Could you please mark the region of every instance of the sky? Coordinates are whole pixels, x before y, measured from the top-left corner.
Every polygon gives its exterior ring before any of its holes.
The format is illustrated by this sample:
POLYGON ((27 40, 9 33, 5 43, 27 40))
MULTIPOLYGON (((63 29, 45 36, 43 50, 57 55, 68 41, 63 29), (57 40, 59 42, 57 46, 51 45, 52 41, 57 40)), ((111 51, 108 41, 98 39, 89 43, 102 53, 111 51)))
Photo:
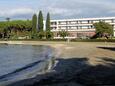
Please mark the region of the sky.
POLYGON ((49 12, 51 16, 51 19, 62 19, 79 18, 96 17, 110 17, 115 16, 115 0, 0 0, 0 20, 5 20, 5 18, 10 17, 8 18, 15 19, 31 19, 31 18, 34 13, 38 14, 38 13, 41 9, 44 15, 44 20, 45 18, 47 13, 49 12))

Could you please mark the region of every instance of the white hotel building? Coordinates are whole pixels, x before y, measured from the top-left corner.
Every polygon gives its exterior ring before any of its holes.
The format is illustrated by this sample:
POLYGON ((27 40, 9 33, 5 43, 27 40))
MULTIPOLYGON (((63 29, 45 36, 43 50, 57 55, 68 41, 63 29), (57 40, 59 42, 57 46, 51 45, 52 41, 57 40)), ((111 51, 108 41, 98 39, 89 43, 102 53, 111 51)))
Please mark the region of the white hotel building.
POLYGON ((65 30, 69 32, 69 36, 67 37, 72 38, 77 38, 86 37, 90 37, 94 35, 95 35, 95 29, 93 25, 95 23, 101 21, 111 24, 113 26, 113 30, 114 34, 113 32, 114 36, 115 36, 115 17, 103 17, 101 18, 88 18, 74 19, 69 19, 55 20, 51 20, 51 30, 54 34, 55 38, 60 38, 59 34, 57 33, 60 31, 65 30))

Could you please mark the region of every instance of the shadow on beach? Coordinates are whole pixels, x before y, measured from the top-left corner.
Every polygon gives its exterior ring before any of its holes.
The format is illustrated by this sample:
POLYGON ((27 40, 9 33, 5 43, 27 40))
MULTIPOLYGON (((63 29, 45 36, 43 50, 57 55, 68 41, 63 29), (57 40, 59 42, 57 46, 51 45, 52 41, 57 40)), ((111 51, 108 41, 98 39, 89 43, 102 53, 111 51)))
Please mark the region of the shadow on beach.
POLYGON ((57 67, 54 67, 53 71, 52 71, 48 73, 39 75, 36 77, 32 79, 29 79, 17 82, 10 85, 8 86, 87 86, 91 85, 89 86, 102 85, 100 86, 105 85, 115 85, 115 60, 110 58, 104 57, 99 57, 97 58, 101 60, 100 61, 104 62, 104 64, 101 64, 94 66, 90 64, 89 63, 87 58, 79 58, 63 59, 56 59, 59 61, 56 66, 57 67))
POLYGON ((115 47, 97 47, 99 48, 108 50, 115 51, 115 47))
POLYGON ((101 64, 94 66, 89 65, 89 68, 86 69, 82 71, 78 74, 76 74, 76 78, 75 78, 77 82, 85 85, 105 85, 109 86, 107 85, 111 86, 109 85, 113 86, 111 85, 115 86, 115 60, 110 58, 104 57, 101 58, 102 57, 98 57, 98 59, 102 60, 100 61, 104 63, 103 65, 101 64))

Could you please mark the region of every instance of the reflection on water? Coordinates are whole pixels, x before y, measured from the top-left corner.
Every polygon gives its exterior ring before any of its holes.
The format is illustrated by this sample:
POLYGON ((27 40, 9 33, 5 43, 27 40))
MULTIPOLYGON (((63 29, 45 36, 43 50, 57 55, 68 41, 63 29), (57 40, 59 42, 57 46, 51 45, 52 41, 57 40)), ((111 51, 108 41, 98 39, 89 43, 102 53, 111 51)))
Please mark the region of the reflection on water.
POLYGON ((54 50, 48 46, 39 46, 23 45, 0 45, 0 84, 2 80, 3 81, 7 81, 13 78, 14 80, 14 78, 18 80, 19 79, 23 79, 29 77, 37 75, 35 74, 42 70, 43 66, 45 69, 46 64, 47 63, 43 61, 46 60, 47 60, 49 55, 53 53, 52 51, 54 50))

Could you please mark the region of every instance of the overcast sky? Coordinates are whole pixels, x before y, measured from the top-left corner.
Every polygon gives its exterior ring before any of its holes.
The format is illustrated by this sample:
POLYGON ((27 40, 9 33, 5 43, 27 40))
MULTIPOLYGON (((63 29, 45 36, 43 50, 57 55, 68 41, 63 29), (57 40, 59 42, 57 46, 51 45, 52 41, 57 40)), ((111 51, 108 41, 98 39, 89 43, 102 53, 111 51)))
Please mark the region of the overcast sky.
POLYGON ((115 16, 115 0, 0 0, 0 20, 4 20, 6 17, 10 17, 12 19, 31 19, 31 17, 34 13, 38 13, 40 11, 38 10, 42 10, 44 14, 44 18, 45 17, 47 12, 50 12, 51 15, 51 19, 58 19, 75 18, 80 18, 84 17, 82 18, 89 17, 103 17, 107 16, 108 17, 115 16))

